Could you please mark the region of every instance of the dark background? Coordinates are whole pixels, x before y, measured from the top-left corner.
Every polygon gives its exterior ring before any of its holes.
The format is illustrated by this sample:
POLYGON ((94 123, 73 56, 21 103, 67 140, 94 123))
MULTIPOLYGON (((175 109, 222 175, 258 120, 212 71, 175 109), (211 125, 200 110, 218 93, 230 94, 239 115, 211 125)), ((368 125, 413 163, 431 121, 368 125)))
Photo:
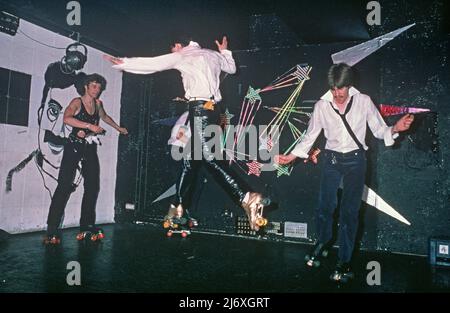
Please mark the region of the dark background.
MULTIPOLYGON (((375 103, 428 108, 433 112, 416 116, 412 130, 400 136, 394 147, 385 147, 382 141, 368 138, 370 148, 367 184, 412 223, 410 227, 368 206, 362 205, 361 244, 366 249, 426 254, 428 237, 434 235, 449 235, 450 211, 449 147, 448 142, 450 128, 449 5, 446 1, 381 1, 381 25, 367 26, 367 1, 245 1, 101 1, 80 1, 82 10, 82 25, 69 27, 65 21, 67 12, 64 1, 0 1, 3 9, 37 24, 68 36, 74 31, 80 33, 82 42, 118 56, 150 56, 168 52, 169 40, 180 35, 190 35, 204 47, 215 48, 213 41, 226 33, 238 67, 238 74, 224 78, 221 89, 225 102, 232 114, 238 114, 242 100, 249 85, 258 88, 263 87, 286 70, 299 63, 307 63, 312 66, 311 79, 305 85, 299 101, 316 100, 326 92, 326 73, 331 63, 331 54, 412 23, 416 25, 355 66, 359 78, 356 88, 370 95, 375 103)), ((119 221, 129 217, 143 221, 163 218, 171 199, 152 204, 153 200, 175 183, 180 167, 170 156, 170 148, 167 144, 171 128, 157 123, 161 119, 179 116, 186 108, 170 99, 184 94, 178 72, 170 71, 148 76, 124 74, 122 91, 121 122, 131 132, 128 137, 120 137, 116 198, 116 213, 119 221), (136 209, 130 213, 124 209, 125 203, 135 203, 136 209)), ((258 178, 236 171, 256 190, 270 194, 278 204, 278 209, 269 212, 269 220, 280 221, 308 222, 308 238, 314 239, 314 212, 317 201, 320 166, 298 164, 290 176, 276 177, 275 172, 265 172, 258 178)), ((199 176, 196 204, 191 213, 200 220, 201 229, 222 232, 233 232, 234 219, 230 218, 230 211, 234 216, 244 214, 206 173, 199 176)), ((263 104, 271 105, 283 103, 292 89, 263 94, 263 104)), ((264 122, 272 114, 262 111, 257 122, 264 122)), ((391 126, 399 117, 392 117, 385 119, 391 126)), ((324 140, 320 138, 317 145, 323 149, 324 140)), ((231 122, 237 123, 238 115, 231 122)))

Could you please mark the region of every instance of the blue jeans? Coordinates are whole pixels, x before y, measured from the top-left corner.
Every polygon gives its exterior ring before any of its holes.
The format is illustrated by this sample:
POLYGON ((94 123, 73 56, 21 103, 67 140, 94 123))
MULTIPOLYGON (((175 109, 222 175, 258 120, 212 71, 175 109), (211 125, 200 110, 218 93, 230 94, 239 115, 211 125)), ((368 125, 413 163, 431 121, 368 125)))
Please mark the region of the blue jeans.
POLYGON ((317 215, 317 220, 318 242, 325 244, 329 242, 332 238, 333 214, 337 206, 337 192, 342 180, 343 191, 340 206, 338 238, 339 248, 338 256, 340 262, 350 262, 355 244, 355 239, 358 226, 359 212, 365 180, 366 166, 367 161, 364 150, 356 150, 346 153, 341 153, 330 150, 325 150, 323 159, 324 165, 321 176, 319 199, 319 205, 317 215))

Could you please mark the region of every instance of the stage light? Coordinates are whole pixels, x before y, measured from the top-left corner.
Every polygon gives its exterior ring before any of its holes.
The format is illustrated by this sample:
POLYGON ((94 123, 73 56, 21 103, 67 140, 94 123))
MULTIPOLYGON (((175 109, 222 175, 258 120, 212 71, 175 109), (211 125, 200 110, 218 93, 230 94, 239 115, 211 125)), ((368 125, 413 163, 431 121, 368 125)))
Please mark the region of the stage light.
POLYGON ((0 11, 0 32, 1 32, 14 36, 16 33, 19 26, 19 18, 3 11, 0 11))
POLYGON ((77 42, 69 45, 66 49, 66 54, 61 60, 61 70, 66 74, 70 74, 83 68, 87 60, 87 48, 82 43, 77 42), (79 46, 84 50, 82 51, 78 50, 79 46))

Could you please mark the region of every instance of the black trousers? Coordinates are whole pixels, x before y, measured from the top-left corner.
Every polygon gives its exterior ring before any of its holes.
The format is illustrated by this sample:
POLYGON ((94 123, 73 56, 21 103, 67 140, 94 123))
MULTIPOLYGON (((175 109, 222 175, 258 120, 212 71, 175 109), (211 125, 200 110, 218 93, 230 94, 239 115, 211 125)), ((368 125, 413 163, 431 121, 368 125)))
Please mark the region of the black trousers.
POLYGON ((219 160, 215 159, 207 138, 205 134, 205 129, 211 125, 217 125, 219 128, 220 111, 219 104, 216 102, 214 110, 208 110, 203 107, 205 101, 193 101, 189 103, 189 119, 191 134, 190 146, 191 150, 190 157, 185 157, 182 161, 182 168, 180 176, 177 183, 176 200, 178 204, 182 204, 185 209, 189 208, 196 179, 199 170, 201 166, 205 166, 208 171, 233 199, 237 204, 241 204, 247 192, 243 190, 243 182, 238 180, 237 175, 232 172, 226 160, 219 160))
POLYGON ((58 178, 58 184, 52 199, 49 211, 47 223, 48 224, 47 231, 48 234, 55 234, 60 226, 64 211, 71 194, 74 190, 74 181, 78 164, 81 160, 81 171, 84 181, 84 192, 82 200, 80 224, 80 229, 84 230, 95 224, 96 215, 95 210, 97 200, 100 187, 100 168, 97 153, 97 145, 93 144, 87 144, 71 142, 65 145, 58 178))

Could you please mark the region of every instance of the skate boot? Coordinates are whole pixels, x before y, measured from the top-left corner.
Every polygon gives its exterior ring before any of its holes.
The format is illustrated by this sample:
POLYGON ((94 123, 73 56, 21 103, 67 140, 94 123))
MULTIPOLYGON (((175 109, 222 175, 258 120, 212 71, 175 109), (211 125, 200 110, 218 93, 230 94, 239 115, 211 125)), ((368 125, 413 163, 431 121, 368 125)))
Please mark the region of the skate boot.
POLYGON ((326 245, 321 243, 317 243, 314 247, 310 253, 305 256, 306 265, 310 267, 319 267, 321 264, 321 259, 327 257, 329 253, 329 247, 326 245))
POLYGON ((261 194, 252 192, 248 192, 245 197, 242 203, 242 206, 248 218, 251 229, 257 231, 262 227, 267 225, 268 222, 266 218, 263 217, 263 212, 264 206, 268 206, 271 202, 270 198, 264 198, 261 194))
POLYGON ((350 280, 354 278, 354 274, 352 271, 349 263, 344 263, 339 261, 337 264, 336 268, 332 274, 330 275, 330 279, 335 282, 340 283, 346 283, 350 281, 350 280))
POLYGON ((84 228, 84 230, 79 230, 81 231, 77 234, 76 238, 78 241, 82 241, 88 239, 89 239, 94 242, 98 242, 102 240, 105 236, 103 231, 101 228, 97 228, 97 227, 92 226, 90 227, 84 228))
POLYGON ((43 242, 43 244, 48 245, 59 245, 61 243, 61 239, 59 235, 55 234, 47 234, 44 239, 43 242))
MULTIPOLYGON (((177 209, 177 207, 172 204, 171 203, 167 214, 164 218, 163 224, 163 228, 167 229, 173 226, 173 217, 175 216, 177 209)), ((178 206, 182 208, 180 203, 180 205, 178 206)))

